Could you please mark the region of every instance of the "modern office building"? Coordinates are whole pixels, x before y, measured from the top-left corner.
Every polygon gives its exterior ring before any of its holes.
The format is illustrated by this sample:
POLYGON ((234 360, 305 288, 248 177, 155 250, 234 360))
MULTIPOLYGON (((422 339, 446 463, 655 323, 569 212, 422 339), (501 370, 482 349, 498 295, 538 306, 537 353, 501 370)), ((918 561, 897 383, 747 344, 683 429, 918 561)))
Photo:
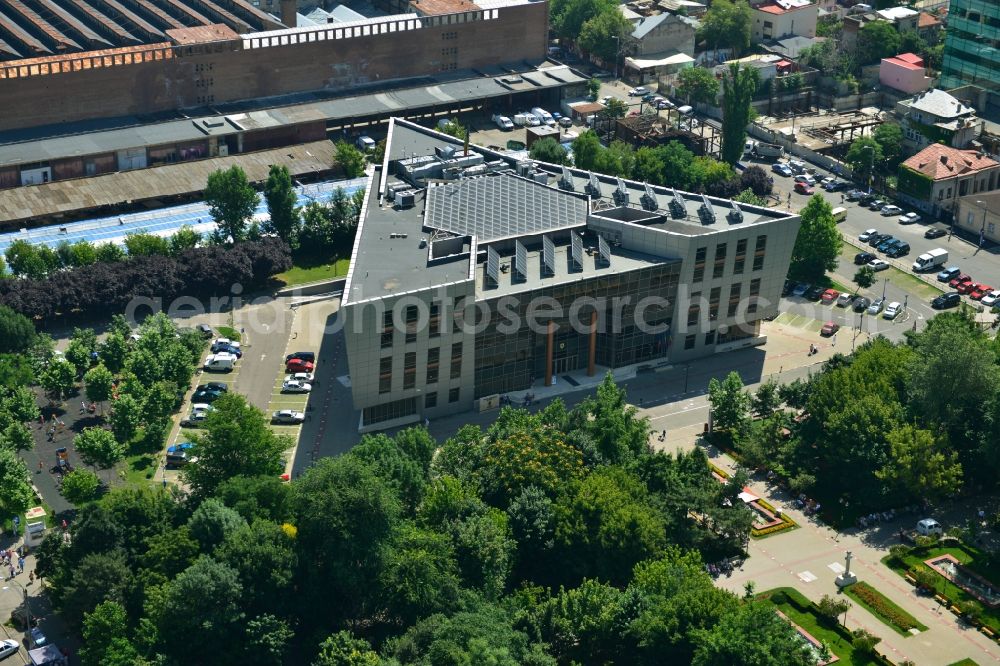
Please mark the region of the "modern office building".
POLYGON ((940 88, 951 89, 972 83, 983 88, 1000 90, 1000 4, 995 0, 951 0, 948 16, 940 88))
POLYGON ((341 306, 351 385, 360 430, 372 430, 497 404, 501 395, 565 380, 559 378, 634 365, 654 370, 677 362, 763 343, 759 321, 775 313, 799 225, 799 217, 788 212, 743 205, 548 164, 516 160, 483 148, 465 147, 446 136, 397 118, 390 122, 384 163, 371 174, 341 306))

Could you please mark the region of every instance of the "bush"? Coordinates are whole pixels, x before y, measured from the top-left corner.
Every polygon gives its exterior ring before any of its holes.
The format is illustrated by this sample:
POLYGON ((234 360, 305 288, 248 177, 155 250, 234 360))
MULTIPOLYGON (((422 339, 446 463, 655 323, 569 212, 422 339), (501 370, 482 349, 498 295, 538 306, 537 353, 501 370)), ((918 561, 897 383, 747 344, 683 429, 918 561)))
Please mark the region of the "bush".
POLYGON ((852 647, 857 651, 868 656, 874 654, 874 648, 882 639, 862 629, 858 629, 853 632, 852 647))
POLYGON ((912 567, 909 572, 915 580, 917 587, 925 591, 934 591, 939 575, 939 574, 925 567, 912 567))
POLYGON ((67 473, 62 482, 61 492, 68 501, 74 504, 82 504, 95 499, 100 488, 100 481, 96 473, 86 469, 77 469, 67 473))
POLYGON ((897 544, 892 546, 891 546, 889 550, 891 558, 898 563, 902 563, 905 556, 909 553, 911 549, 905 545, 901 544, 897 544))

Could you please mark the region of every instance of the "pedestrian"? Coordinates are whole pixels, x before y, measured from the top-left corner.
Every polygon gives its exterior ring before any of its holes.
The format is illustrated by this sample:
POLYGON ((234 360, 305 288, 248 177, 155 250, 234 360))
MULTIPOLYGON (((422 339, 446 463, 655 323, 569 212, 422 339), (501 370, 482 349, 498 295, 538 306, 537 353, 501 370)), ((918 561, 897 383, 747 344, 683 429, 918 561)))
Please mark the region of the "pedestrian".
POLYGON ((424 424, 425 428, 429 428, 429 423, 430 425, 429 418, 425 417, 424 422, 424 424))
POLYGON ((835 334, 832 338, 832 345, 834 346, 836 345, 837 335, 835 334))
POLYGON ((85 401, 82 401, 81 404, 81 408, 80 412, 81 414, 86 412, 87 406, 85 401))
POLYGON ((18 560, 18 565, 19 573, 23 573, 24 569, 24 565, 25 561, 23 557, 19 557, 18 560))
POLYGON ((38 467, 38 473, 40 473, 42 472, 44 468, 44 464, 42 460, 39 460, 38 467))
POLYGON ((12 564, 9 568, 9 572, 10 576, 9 577, 11 580, 15 578, 16 574, 15 569, 13 565, 12 564))
POLYGON ((28 583, 29 585, 33 583, 35 578, 35 575, 33 571, 29 573, 29 579, 28 583))

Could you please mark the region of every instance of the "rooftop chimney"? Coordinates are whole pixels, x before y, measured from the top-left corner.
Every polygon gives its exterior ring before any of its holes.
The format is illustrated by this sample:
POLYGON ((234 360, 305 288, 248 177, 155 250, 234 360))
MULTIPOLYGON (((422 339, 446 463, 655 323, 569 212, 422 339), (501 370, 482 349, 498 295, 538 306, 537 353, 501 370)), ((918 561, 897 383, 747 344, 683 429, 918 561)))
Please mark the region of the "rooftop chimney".
POLYGON ((297 4, 296 0, 281 0, 280 8, 281 18, 281 22, 288 28, 296 27, 297 21, 296 17, 297 9, 297 4))
POLYGON ((940 156, 940 160, 942 164, 947 164, 948 159, 947 155, 943 154, 940 156))

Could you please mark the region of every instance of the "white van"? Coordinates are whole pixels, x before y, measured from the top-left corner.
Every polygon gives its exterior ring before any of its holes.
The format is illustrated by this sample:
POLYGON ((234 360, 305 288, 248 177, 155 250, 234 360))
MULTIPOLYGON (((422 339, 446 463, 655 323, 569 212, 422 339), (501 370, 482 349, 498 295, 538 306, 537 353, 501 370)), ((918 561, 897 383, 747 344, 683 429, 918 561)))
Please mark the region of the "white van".
POLYGON ((356 143, 357 147, 364 152, 369 152, 374 150, 376 146, 376 142, 371 138, 367 136, 363 135, 357 138, 356 143))
POLYGON ((205 371, 222 372, 229 372, 233 370, 237 359, 235 355, 223 352, 221 353, 211 354, 207 356, 203 367, 205 371))
POLYGON ((930 518, 919 520, 917 526, 917 533, 924 536, 941 536, 943 533, 943 529, 939 522, 930 518))
POLYGON ((683 115, 687 115, 693 112, 693 107, 689 105, 683 105, 677 109, 679 113, 683 115))
POLYGON ((836 223, 840 223, 846 220, 848 210, 844 207, 837 207, 832 210, 832 214, 833 218, 836 223))
POLYGON ((540 107, 535 107, 531 109, 531 113, 542 123, 548 125, 554 125, 555 121, 550 113, 544 109, 540 107))

